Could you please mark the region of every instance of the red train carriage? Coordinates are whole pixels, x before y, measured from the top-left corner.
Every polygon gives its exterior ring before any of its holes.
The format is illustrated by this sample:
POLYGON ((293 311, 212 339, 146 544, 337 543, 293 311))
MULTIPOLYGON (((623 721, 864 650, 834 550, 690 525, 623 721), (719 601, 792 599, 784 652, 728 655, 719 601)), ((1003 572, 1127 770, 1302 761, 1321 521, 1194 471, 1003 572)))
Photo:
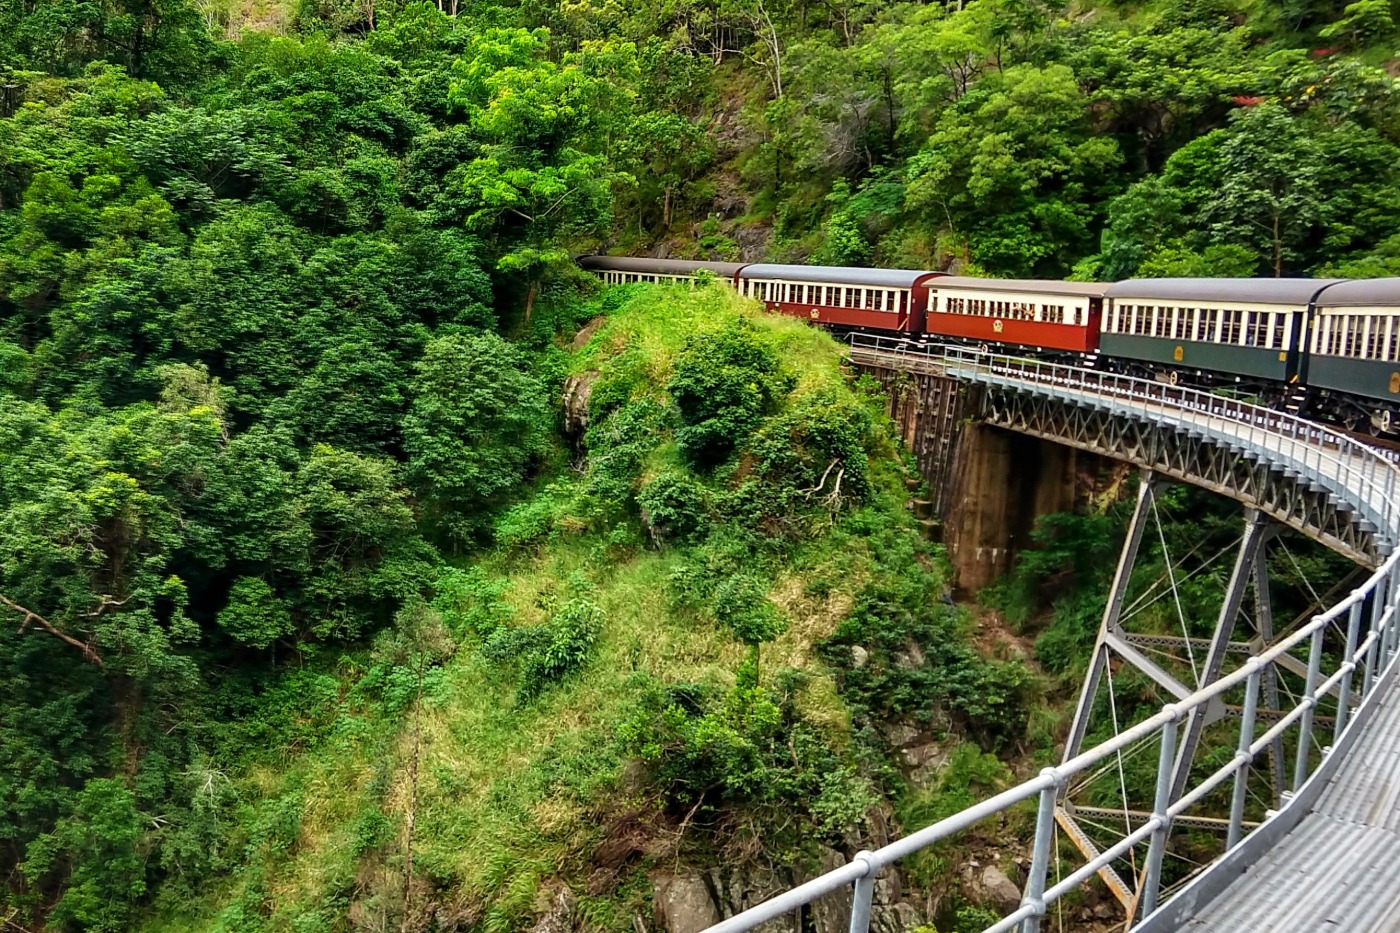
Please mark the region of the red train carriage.
POLYGON ((929 298, 929 282, 939 277, 938 273, 925 271, 768 264, 752 264, 742 268, 736 277, 741 294, 761 300, 766 309, 828 325, 917 333, 922 331, 929 298))
POLYGON ((1083 353, 1096 351, 1106 284, 1031 280, 1005 280, 944 276, 929 284, 925 331, 931 335, 1083 353))

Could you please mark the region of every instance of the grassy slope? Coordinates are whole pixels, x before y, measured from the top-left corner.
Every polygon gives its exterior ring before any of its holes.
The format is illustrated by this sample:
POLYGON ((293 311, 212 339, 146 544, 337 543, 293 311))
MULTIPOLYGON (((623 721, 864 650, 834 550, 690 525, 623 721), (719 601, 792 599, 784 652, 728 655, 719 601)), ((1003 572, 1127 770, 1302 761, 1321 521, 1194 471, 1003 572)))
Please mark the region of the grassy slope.
MULTIPOLYGON (((568 470, 521 507, 551 498, 552 528, 533 544, 490 551, 471 561, 475 571, 498 587, 514 626, 543 622, 549 605, 581 586, 606 615, 603 633, 586 668, 531 703, 520 704, 511 670, 485 659, 469 636, 460 635, 453 657, 427 677, 418 721, 411 707, 393 716, 372 652, 319 661, 314 679, 332 698, 301 717, 314 719, 315 740, 230 777, 237 804, 229 809, 231 869, 225 886, 188 899, 169 892, 147 930, 311 930, 396 928, 403 888, 416 721, 422 724, 414 836, 415 911, 496 931, 517 926, 536 906, 542 884, 557 877, 601 893, 582 898, 579 910, 599 928, 627 928, 649 889, 641 873, 649 859, 632 859, 621 872, 586 886, 599 844, 639 822, 646 853, 673 852, 644 785, 626 775, 628 763, 614 737, 649 683, 695 682, 729 686, 747 650, 713 624, 669 604, 666 583, 689 552, 645 548, 634 522, 605 527, 575 514, 579 479, 568 470)), ((796 397, 822 388, 851 397, 833 339, 796 321, 762 316, 727 291, 639 290, 569 361, 574 372, 642 370, 641 392, 663 397, 672 362, 688 338, 742 316, 751 319, 797 377, 796 397)), ((810 675, 798 705, 839 746, 850 720, 830 675, 811 650, 848 614, 854 593, 879 569, 864 533, 837 524, 788 553, 768 597, 790 618, 788 630, 763 650, 765 679, 781 668, 803 668, 810 675)), ((903 465, 882 421, 872 464, 878 491, 864 512, 898 535, 918 537, 904 508, 903 465)), ((661 434, 643 470, 643 478, 678 461, 673 440, 661 434)))

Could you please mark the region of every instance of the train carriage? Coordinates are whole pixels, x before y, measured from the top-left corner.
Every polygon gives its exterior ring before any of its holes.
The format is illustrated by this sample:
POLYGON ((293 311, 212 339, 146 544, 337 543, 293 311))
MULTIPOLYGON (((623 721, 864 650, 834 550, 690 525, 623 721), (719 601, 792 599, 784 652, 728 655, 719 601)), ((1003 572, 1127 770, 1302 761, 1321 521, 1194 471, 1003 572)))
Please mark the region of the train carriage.
POLYGON ((695 282, 698 276, 708 275, 735 285, 735 275, 746 265, 742 263, 586 255, 578 258, 579 266, 595 273, 607 284, 695 282))
POLYGON ((743 267, 738 274, 737 281, 741 294, 760 300, 768 310, 833 326, 915 333, 923 331, 929 282, 939 277, 938 273, 926 271, 768 264, 754 264, 743 267))
POLYGON ((1303 376, 1309 386, 1332 394, 1387 402, 1389 407, 1364 406, 1372 411, 1374 427, 1389 431, 1397 424, 1396 407, 1400 405, 1400 277, 1337 282, 1324 289, 1316 299, 1308 336, 1308 355, 1303 376))
POLYGON ((1106 284, 1031 280, 1000 280, 945 275, 930 283, 925 329, 931 335, 1019 345, 1080 353, 1095 351, 1106 284))
POLYGON ((1174 376, 1180 373, 1223 374, 1235 380, 1259 380, 1287 383, 1299 374, 1300 348, 1308 312, 1316 296, 1335 279, 1210 279, 1166 278, 1128 280, 1111 285, 1105 293, 1110 300, 1100 334, 1100 351, 1104 356, 1139 361, 1149 370, 1174 376))

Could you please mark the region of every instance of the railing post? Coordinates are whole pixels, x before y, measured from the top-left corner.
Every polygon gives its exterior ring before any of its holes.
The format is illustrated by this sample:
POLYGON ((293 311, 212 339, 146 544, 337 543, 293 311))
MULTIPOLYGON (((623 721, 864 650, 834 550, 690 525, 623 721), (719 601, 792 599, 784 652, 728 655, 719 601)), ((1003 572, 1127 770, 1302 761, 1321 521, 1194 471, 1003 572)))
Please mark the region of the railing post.
POLYGON ((1180 709, 1171 703, 1162 712, 1170 711, 1171 717, 1162 729, 1153 817, 1158 824, 1152 833, 1140 901, 1142 905, 1142 916, 1147 917, 1156 910, 1158 900, 1162 865, 1170 831, 1168 812, 1171 802, 1171 793, 1180 709))
POLYGON ((870 923, 877 870, 870 862, 871 851, 861 851, 852 859, 865 862, 867 869, 866 874, 857 879, 854 885, 851 918, 848 933, 868 933, 870 923))
POLYGON ((1385 634, 1380 628, 1385 618, 1388 574, 1378 580, 1371 594, 1372 604, 1370 628, 1372 636, 1369 641, 1364 661, 1363 678, 1361 693, 1363 698, 1370 695, 1375 677, 1377 673, 1376 667, 1380 644, 1385 634))
POLYGON ((1262 666, 1250 661, 1255 665, 1248 676, 1237 753, 1246 757, 1240 761, 1235 775, 1227 838, 1226 853, 1239 843, 1242 833, 1242 826, 1248 779, 1252 763, 1251 746, 1253 742, 1262 666))
POLYGON ((1306 685, 1303 702, 1305 706, 1300 722, 1298 746, 1294 773, 1293 792, 1297 793, 1307 778, 1317 686, 1319 679, 1323 638, 1327 627, 1323 624, 1317 624, 1320 617, 1314 617, 1314 623, 1318 625, 1311 637, 1306 685))
POLYGON ((1358 594, 1352 594, 1357 597, 1350 610, 1343 663, 1346 667, 1339 685, 1338 704, 1335 720, 1333 744, 1337 744, 1348 720, 1353 675, 1355 668, 1354 656, 1359 638, 1360 623, 1364 599, 1358 594))
POLYGON ((1394 655, 1400 636, 1400 579, 1396 579, 1400 569, 1393 569, 1391 575, 1384 581, 1387 605, 1393 609, 1390 625, 1386 629, 1386 637, 1382 643, 1383 651, 1378 668, 1378 674, 1389 662, 1394 655))
POLYGON ((1054 812, 1062 779, 1054 768, 1046 768, 1040 774, 1053 782, 1040 792, 1036 824, 1036 832, 1026 888, 1021 905, 1034 907, 1036 913, 1022 922, 1021 933, 1039 933, 1042 918, 1046 909, 1043 898, 1046 882, 1051 845, 1055 832, 1054 812))

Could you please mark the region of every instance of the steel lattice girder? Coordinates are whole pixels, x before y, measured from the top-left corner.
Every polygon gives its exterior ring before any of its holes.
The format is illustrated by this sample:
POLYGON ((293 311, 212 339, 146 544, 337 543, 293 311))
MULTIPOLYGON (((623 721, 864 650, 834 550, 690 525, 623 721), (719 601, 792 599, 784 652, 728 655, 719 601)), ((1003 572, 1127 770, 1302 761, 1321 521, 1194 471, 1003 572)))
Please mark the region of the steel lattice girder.
POLYGON ((1306 480, 1289 476, 1283 467, 1246 454, 1189 430, 1188 425, 1165 424, 1115 411, 1075 404, 1047 393, 1015 390, 993 385, 980 386, 976 417, 985 423, 1134 464, 1235 499, 1308 536, 1364 566, 1377 567, 1383 558, 1383 544, 1350 508, 1340 508, 1326 491, 1313 488, 1306 480))

